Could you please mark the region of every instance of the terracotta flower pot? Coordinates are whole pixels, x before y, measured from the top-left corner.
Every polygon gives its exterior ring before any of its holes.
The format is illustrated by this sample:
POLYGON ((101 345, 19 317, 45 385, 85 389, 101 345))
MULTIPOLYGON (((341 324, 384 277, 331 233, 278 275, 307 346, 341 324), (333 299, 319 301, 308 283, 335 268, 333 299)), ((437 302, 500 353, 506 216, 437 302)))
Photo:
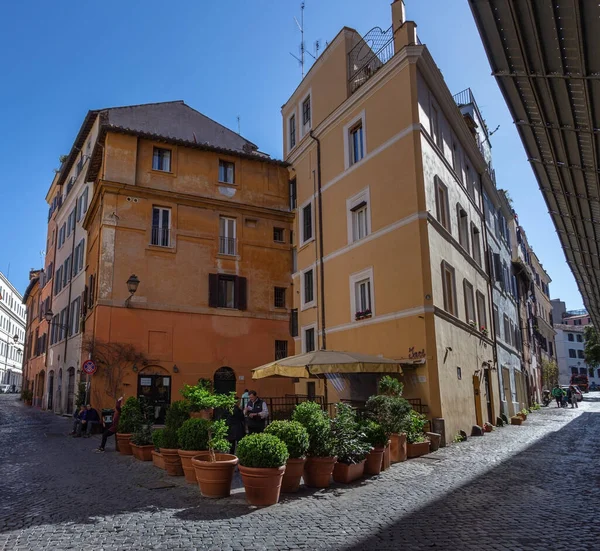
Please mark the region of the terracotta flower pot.
POLYGON ((213 415, 213 409, 205 409, 198 411, 190 412, 190 417, 193 418, 199 418, 204 419, 211 420, 213 415))
POLYGON ((165 468, 164 458, 160 452, 156 450, 152 450, 152 459, 153 463, 156 467, 164 470, 165 468))
POLYGON ((228 497, 230 493, 234 469, 238 462, 238 458, 235 455, 215 453, 216 462, 209 462, 210 454, 207 452, 202 452, 192 458, 191 462, 194 469, 197 482, 201 493, 204 497, 213 498, 228 497))
POLYGON ((135 445, 134 443, 130 443, 131 448, 133 456, 137 459, 141 461, 152 461, 152 452, 154 449, 154 445, 135 445))
POLYGON ((183 470, 180 457, 177 449, 172 449, 160 448, 160 452, 163 457, 166 471, 168 475, 173 476, 183 476, 183 470))
POLYGON ((301 458, 295 459, 289 458, 286 464, 286 467, 281 486, 281 491, 287 493, 294 493, 298 491, 301 479, 303 474, 306 461, 306 458, 301 458))
POLYGON ((390 441, 388 441, 388 445, 384 448, 384 452, 382 458, 382 470, 386 470, 390 468, 391 464, 390 455, 390 441))
POLYGON ((390 459, 392 463, 401 462, 406 461, 407 457, 406 437, 406 433, 393 433, 390 437, 390 459))
POLYGON ((133 453, 130 444, 130 440, 133 434, 121 433, 117 433, 116 438, 118 446, 118 449, 121 454, 128 455, 132 455, 133 453))
POLYGON ((527 419, 527 414, 525 414, 520 412, 516 414, 516 416, 521 417, 523 421, 526 421, 527 419))
POLYGON ((197 482, 195 470, 192 464, 192 458, 204 452, 206 450, 188 451, 179 449, 178 452, 181 462, 186 482, 196 484, 197 482))
POLYGON ((338 457, 308 457, 306 461, 303 478, 306 486, 316 488, 325 488, 329 487, 332 473, 338 457))
POLYGON ((383 457, 385 448, 379 447, 372 450, 367 457, 364 470, 365 474, 370 475, 379 475, 382 470, 383 457))
POLYGON ((336 463, 333 470, 333 478, 335 482, 347 484, 359 479, 363 476, 365 468, 365 459, 359 463, 355 464, 348 464, 337 462, 336 463))
POLYGON ((240 465, 239 469, 244 486, 247 500, 249 504, 257 506, 268 506, 276 504, 279 500, 281 486, 283 477, 286 467, 285 465, 277 468, 259 468, 245 467, 240 465))
POLYGON ((407 454, 408 458, 415 458, 429 453, 430 445, 429 440, 424 442, 420 442, 412 444, 407 444, 407 454))
POLYGON ((523 421, 522 417, 518 416, 514 416, 510 418, 511 425, 521 425, 523 421))

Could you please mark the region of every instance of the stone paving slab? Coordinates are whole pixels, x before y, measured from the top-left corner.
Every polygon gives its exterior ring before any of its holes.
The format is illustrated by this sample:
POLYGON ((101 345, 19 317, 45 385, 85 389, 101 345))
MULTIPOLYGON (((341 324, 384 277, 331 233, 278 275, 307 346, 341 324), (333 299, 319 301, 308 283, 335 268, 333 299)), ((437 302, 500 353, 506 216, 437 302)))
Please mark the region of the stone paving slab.
MULTIPOLYGON (((21 405, 13 396, 0 396, 0 549, 54 550, 189 549, 215 550, 376 549, 471 549, 475 550, 600 549, 600 538, 594 529, 600 498, 599 444, 600 424, 600 395, 589 394, 578 410, 562 410, 551 406, 529 416, 526 425, 497 429, 493 433, 439 450, 434 454, 393 466, 381 475, 348 486, 336 485, 321 491, 303 489, 295 496, 284 496, 278 505, 262 509, 248 506, 238 477, 230 499, 216 500, 202 499, 196 486, 184 483, 183 477, 169 477, 152 465, 108 450, 105 454, 92 453, 100 438, 69 438, 70 420, 21 405), (174 485, 168 489, 148 489, 161 481, 174 485)), ((114 440, 106 447, 114 451, 114 440)))

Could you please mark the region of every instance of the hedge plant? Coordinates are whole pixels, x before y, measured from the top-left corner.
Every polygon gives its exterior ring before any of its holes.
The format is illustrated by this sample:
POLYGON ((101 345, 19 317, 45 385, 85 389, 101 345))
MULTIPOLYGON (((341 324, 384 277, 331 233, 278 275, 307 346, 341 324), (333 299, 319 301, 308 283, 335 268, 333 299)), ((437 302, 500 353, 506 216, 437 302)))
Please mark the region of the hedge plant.
POLYGON ((171 403, 166 412, 165 423, 165 427, 176 432, 189 417, 189 404, 182 400, 171 403))
POLYGON ((386 447, 389 440, 389 435, 381 425, 373 421, 368 421, 364 424, 363 428, 366 439, 369 444, 375 448, 382 448, 386 447))
POLYGON ((303 458, 306 454, 309 448, 309 436, 307 431, 303 425, 296 421, 273 421, 263 432, 276 436, 285 443, 289 453, 290 458, 295 459, 303 458))
POLYGON ((289 454, 285 443, 275 436, 271 434, 261 433, 246 435, 239 443, 237 449, 237 454, 240 466, 258 468, 277 468, 285 465, 289 457, 289 454))
POLYGON ((343 403, 336 404, 337 411, 336 416, 331 423, 334 442, 334 449, 338 462, 346 464, 357 464, 364 460, 371 451, 371 445, 367 440, 362 428, 357 422, 355 410, 350 405, 343 403))
POLYGON ((153 443, 152 438, 152 427, 154 419, 154 408, 145 397, 140 397, 138 400, 140 412, 140 423, 137 429, 133 434, 131 440, 135 445, 142 446, 150 445, 153 443))
POLYGON ((123 434, 130 434, 134 433, 140 429, 143 421, 141 405, 138 399, 130 396, 122 407, 118 423, 118 428, 117 432, 123 434))
POLYGON ((187 451, 201 451, 208 450, 209 432, 211 424, 211 420, 191 418, 185 421, 177 432, 179 444, 179 449, 187 451))
POLYGON ((427 422, 426 416, 411 409, 406 429, 407 438, 407 442, 411 444, 425 442, 427 439, 424 433, 424 429, 427 422))
POLYGON ((159 448, 164 447, 162 441, 163 443, 163 435, 164 429, 155 429, 152 433, 152 442, 156 450, 159 450, 159 448))
POLYGON ((331 421, 327 415, 316 402, 308 401, 296 406, 292 415, 292 420, 296 421, 303 425, 307 431, 309 436, 309 444, 308 455, 316 457, 330 457, 334 455, 334 443, 331 428, 331 421))
POLYGON ((170 428, 164 428, 160 439, 161 441, 161 447, 165 449, 179 449, 179 442, 178 438, 177 431, 170 428))
POLYGON ((201 378, 195 386, 185 385, 181 392, 182 395, 188 403, 191 411, 199 411, 207 409, 217 409, 221 408, 226 410, 232 412, 237 400, 235 391, 227 394, 219 394, 214 392, 211 381, 201 378))
POLYGON ((403 398, 397 396, 379 395, 369 397, 366 403, 367 417, 381 425, 387 434, 399 433, 406 432, 406 428, 409 414, 412 408, 409 402, 403 398))
POLYGON ((389 375, 384 375, 379 382, 378 389, 380 395, 394 396, 399 397, 402 395, 403 389, 403 383, 389 375))

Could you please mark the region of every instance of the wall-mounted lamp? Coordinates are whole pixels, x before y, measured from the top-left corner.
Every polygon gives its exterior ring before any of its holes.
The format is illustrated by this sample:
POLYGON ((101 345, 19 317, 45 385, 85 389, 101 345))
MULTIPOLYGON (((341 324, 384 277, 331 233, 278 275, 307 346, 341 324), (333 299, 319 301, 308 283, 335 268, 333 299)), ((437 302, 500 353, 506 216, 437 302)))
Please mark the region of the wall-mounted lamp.
POLYGON ((140 283, 140 281, 136 275, 132 274, 129 278, 126 283, 127 285, 128 291, 130 295, 125 302, 125 306, 129 307, 130 301, 133 296, 136 292, 140 283))
POLYGON ((174 364, 173 368, 173 372, 175 373, 179 373, 179 369, 176 364, 175 366, 174 364))
POLYGON ((138 370, 138 369, 137 365, 134 364, 132 368, 133 372, 137 372, 138 370))

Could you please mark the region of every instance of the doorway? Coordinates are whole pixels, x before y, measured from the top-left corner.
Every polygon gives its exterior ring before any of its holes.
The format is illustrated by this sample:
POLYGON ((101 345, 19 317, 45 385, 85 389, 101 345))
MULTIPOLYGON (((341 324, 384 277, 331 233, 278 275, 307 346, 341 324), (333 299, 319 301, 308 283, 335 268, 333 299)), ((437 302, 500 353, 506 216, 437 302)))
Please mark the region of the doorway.
POLYGON ((483 420, 480 390, 481 392, 481 381, 478 375, 474 374, 473 377, 473 386, 475 406, 476 419, 476 423, 479 427, 483 425, 483 420))
POLYGON ((57 408, 57 412, 62 412, 62 393, 63 377, 63 373, 62 368, 60 368, 58 373, 57 388, 57 397, 55 407, 57 408))
POLYGON ((53 406, 54 400, 53 402, 54 386, 54 372, 53 370, 49 372, 48 381, 48 398, 47 409, 49 410, 53 410, 53 406))
POLYGON ((68 375, 67 398, 67 413, 74 412, 74 402, 75 380, 75 370, 73 366, 68 369, 68 375))
POLYGON ((236 376, 234 370, 229 367, 224 366, 217 370, 214 375, 213 384, 214 392, 220 394, 226 394, 236 391, 236 376))
POLYGON ((492 395, 492 391, 490 377, 490 373, 489 369, 483 369, 484 376, 484 385, 487 411, 488 419, 488 423, 494 424, 492 395))
POLYGON ((165 420, 166 411, 171 402, 171 377, 163 375, 138 374, 138 398, 145 398, 149 404, 154 408, 154 424, 164 424, 165 420))

